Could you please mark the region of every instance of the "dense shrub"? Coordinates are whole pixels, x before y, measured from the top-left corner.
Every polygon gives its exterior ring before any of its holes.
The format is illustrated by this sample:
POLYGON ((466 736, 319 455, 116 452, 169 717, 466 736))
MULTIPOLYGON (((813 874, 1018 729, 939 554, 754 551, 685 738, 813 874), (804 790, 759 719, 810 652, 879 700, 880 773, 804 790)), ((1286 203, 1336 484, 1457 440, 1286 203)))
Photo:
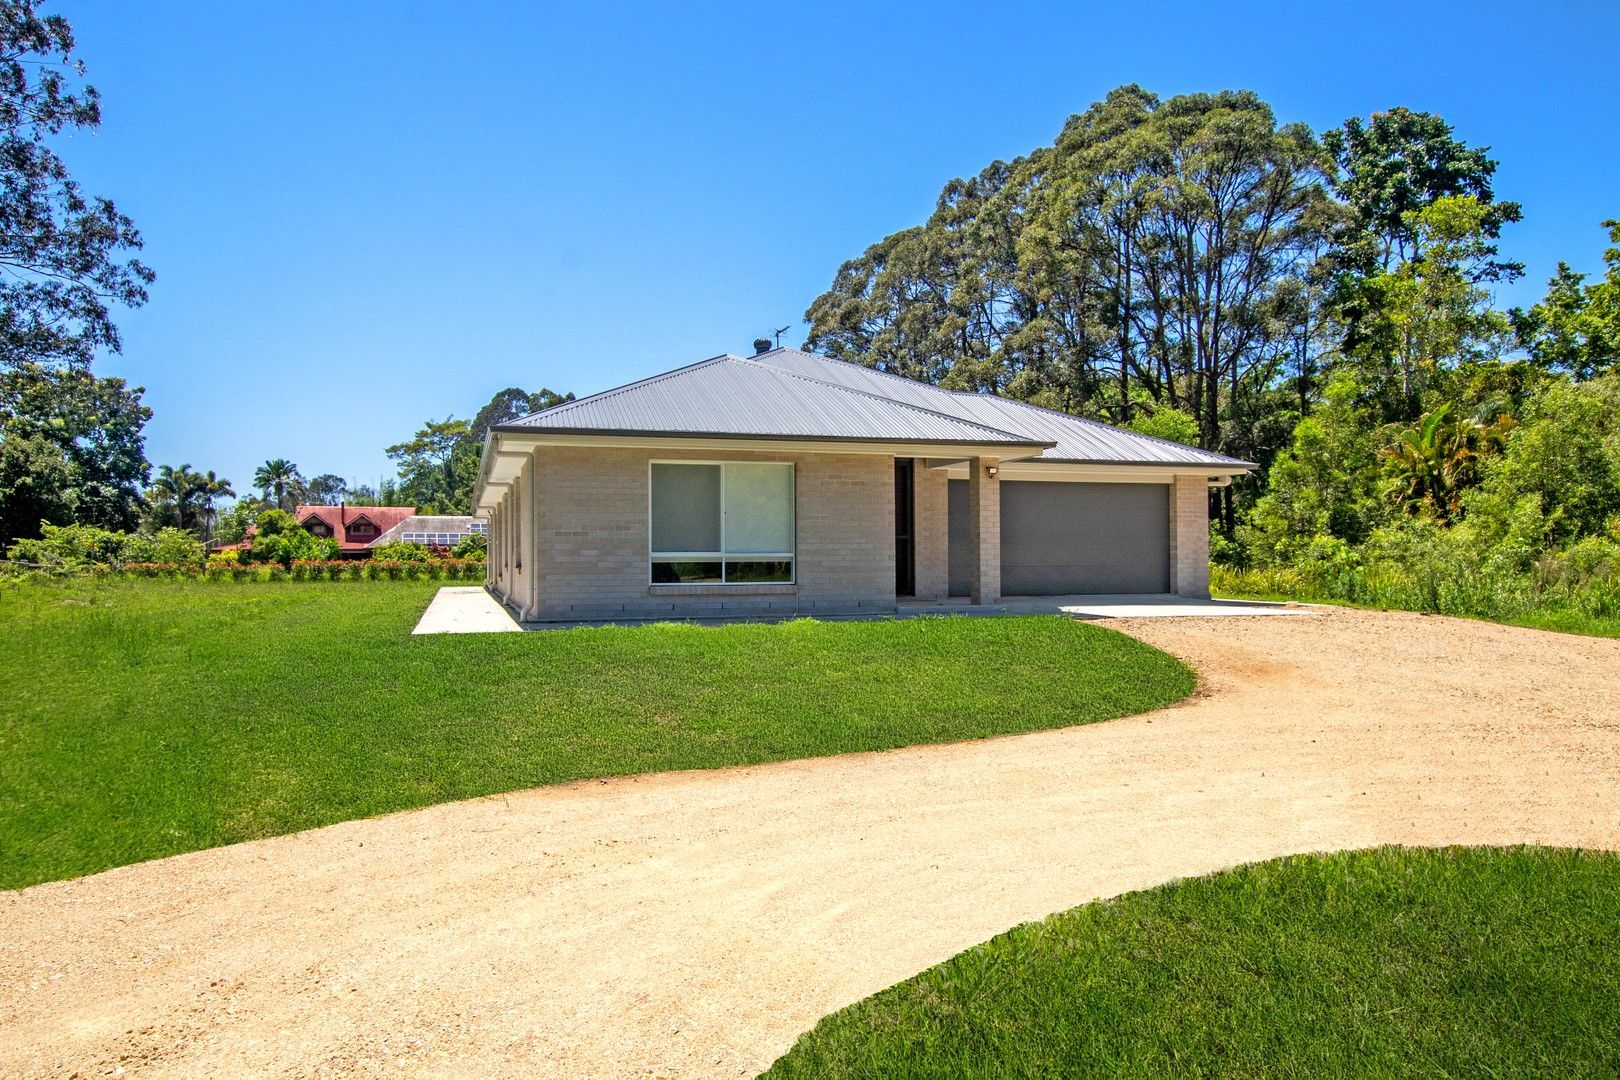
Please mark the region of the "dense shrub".
POLYGON ((259 516, 250 548, 250 557, 253 562, 275 563, 289 572, 294 561, 312 561, 335 559, 341 550, 338 541, 329 537, 316 537, 305 530, 291 514, 278 510, 266 510, 259 516))
POLYGON ((392 542, 375 545, 370 549, 372 559, 390 562, 426 562, 435 555, 428 546, 413 542, 392 542))
POLYGON ((202 567, 204 559, 204 547, 187 531, 165 527, 153 535, 117 532, 86 525, 56 526, 44 523, 41 538, 17 541, 6 554, 14 562, 48 573, 69 575, 88 572, 97 568, 116 569, 133 564, 156 563, 202 567))
POLYGON ((177 578, 203 580, 212 582, 281 581, 335 582, 373 580, 451 580, 482 581, 486 564, 479 560, 437 559, 421 562, 335 559, 331 560, 294 560, 287 568, 278 563, 251 563, 232 560, 212 560, 207 563, 150 561, 130 562, 114 568, 105 564, 83 567, 79 573, 145 578, 177 578))
POLYGON ((487 534, 481 533, 469 533, 460 540, 451 550, 452 557, 459 559, 484 559, 487 552, 488 544, 487 534))

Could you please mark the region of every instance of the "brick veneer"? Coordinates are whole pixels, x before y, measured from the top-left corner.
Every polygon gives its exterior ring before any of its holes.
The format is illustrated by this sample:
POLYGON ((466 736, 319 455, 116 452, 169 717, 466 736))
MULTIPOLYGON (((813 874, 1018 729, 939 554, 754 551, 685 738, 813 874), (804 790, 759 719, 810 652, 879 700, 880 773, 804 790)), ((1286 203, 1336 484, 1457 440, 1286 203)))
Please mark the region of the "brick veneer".
POLYGON ((949 541, 948 480, 945 470, 927 468, 923 460, 918 460, 914 472, 915 595, 918 599, 942 600, 947 598, 949 582, 949 541))
POLYGON ((895 611, 893 457, 878 455, 802 454, 541 447, 525 470, 532 470, 524 516, 532 522, 533 538, 523 561, 533 573, 532 602, 514 587, 510 599, 531 619, 556 620, 824 613, 889 612, 895 611), (795 464, 797 583, 793 586, 678 587, 649 585, 648 490, 650 461, 675 460, 791 461, 795 464))
POLYGON ((1173 593, 1191 597, 1208 598, 1209 592, 1208 483, 1203 476, 1177 476, 1173 482, 1170 495, 1170 586, 1173 593))

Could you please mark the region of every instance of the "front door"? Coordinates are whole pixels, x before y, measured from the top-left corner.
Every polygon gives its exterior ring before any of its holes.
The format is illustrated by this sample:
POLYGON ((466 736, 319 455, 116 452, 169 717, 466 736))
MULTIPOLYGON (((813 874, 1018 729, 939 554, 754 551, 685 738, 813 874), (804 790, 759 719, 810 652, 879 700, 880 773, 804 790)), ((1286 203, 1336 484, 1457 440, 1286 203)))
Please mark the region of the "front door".
POLYGON ((914 459, 896 458, 895 463, 895 490, 896 596, 915 596, 914 479, 914 459))

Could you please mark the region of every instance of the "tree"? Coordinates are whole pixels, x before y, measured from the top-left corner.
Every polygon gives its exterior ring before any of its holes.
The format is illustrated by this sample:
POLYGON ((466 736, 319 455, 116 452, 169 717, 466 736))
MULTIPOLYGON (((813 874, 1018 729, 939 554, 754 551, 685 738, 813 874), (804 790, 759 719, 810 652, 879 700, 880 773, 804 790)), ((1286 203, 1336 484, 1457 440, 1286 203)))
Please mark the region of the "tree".
POLYGON ((192 470, 188 463, 176 467, 160 466, 148 497, 153 504, 159 521, 170 521, 179 529, 196 531, 200 520, 206 518, 204 507, 204 493, 207 483, 203 475, 192 470))
POLYGON ((1604 221, 1612 245, 1604 252, 1605 274, 1601 281, 1586 285, 1586 276, 1575 272, 1561 260, 1544 299, 1527 311, 1516 309, 1509 313, 1519 340, 1536 363, 1547 369, 1565 371, 1584 381, 1620 367, 1620 220, 1604 221))
POLYGON ((150 466, 145 458, 143 428, 153 413, 141 403, 144 388, 129 388, 121 378, 97 378, 85 370, 24 363, 0 370, 0 460, 0 542, 37 535, 41 522, 91 524, 115 530, 132 530, 138 521, 150 466))
MULTIPOLYGON (((1482 237, 1496 241, 1504 224, 1520 221, 1523 215, 1519 203, 1495 201, 1492 182, 1498 163, 1488 156, 1489 148, 1472 148, 1455 138, 1451 126, 1434 114, 1399 107, 1372 115, 1368 121, 1350 117, 1341 127, 1323 133, 1322 142, 1335 164, 1332 185, 1348 212, 1336 235, 1341 266, 1362 276, 1391 271, 1397 264, 1415 261, 1423 256, 1423 238, 1413 225, 1413 216, 1443 197, 1470 197, 1483 209, 1479 223, 1482 237)), ((1475 281, 1510 279, 1522 273, 1521 264, 1497 261, 1495 244, 1488 244, 1485 257, 1475 269, 1475 281)))
POLYGON ((41 0, 0 0, 0 192, 0 264, 7 272, 0 280, 0 366, 27 364, 87 366, 98 348, 118 351, 121 343, 108 306, 144 304, 153 271, 124 253, 142 248, 141 237, 130 220, 107 199, 86 196, 48 142, 67 131, 93 130, 100 125, 100 98, 95 88, 79 83, 86 68, 74 54, 75 41, 71 26, 59 15, 40 16, 41 0))
POLYGON ((411 440, 388 447, 386 453, 399 464, 402 494, 413 504, 428 512, 467 513, 473 476, 476 471, 480 444, 472 439, 469 421, 448 417, 443 421, 428 421, 411 440))
MULTIPOLYGON (((1312 132, 1300 125, 1279 125, 1268 106, 1251 93, 1190 94, 1166 100, 1128 85, 1067 122, 1053 145, 947 184, 929 221, 886 238, 840 268, 831 288, 811 305, 809 347, 895 373, 964 389, 988 390, 1119 423, 1166 406, 1193 417, 1203 447, 1254 454, 1242 440, 1272 428, 1256 421, 1260 395, 1289 364, 1297 364, 1302 308, 1315 294, 1297 287, 1322 250, 1333 214, 1324 183, 1322 152, 1312 132)), ((1226 525, 1235 520, 1229 488, 1221 496, 1226 525)))
POLYGON ((304 491, 304 481, 295 464, 286 459, 270 459, 255 471, 253 483, 263 494, 265 500, 281 510, 290 511, 296 506, 299 495, 304 491))
POLYGON ((487 404, 476 413, 470 425, 469 435, 481 445, 490 428, 575 399, 573 393, 559 394, 546 388, 530 393, 515 387, 508 387, 496 393, 487 404))
POLYGON ((317 537, 306 531, 289 512, 268 508, 258 516, 250 549, 250 560, 257 562, 277 562, 287 567, 295 560, 322 560, 336 558, 341 550, 337 539, 329 537, 317 537))
POLYGON ((1423 209, 1409 214, 1405 227, 1414 238, 1412 250, 1420 253, 1388 272, 1366 279, 1365 292, 1379 297, 1369 321, 1348 358, 1383 404, 1390 419, 1412 417, 1423 410, 1423 400, 1441 371, 1469 361, 1494 360, 1510 345, 1508 319, 1490 306, 1490 293, 1479 283, 1480 267, 1490 261, 1494 248, 1488 238, 1489 207, 1470 196, 1442 197, 1423 209))
POLYGON ((343 501, 349 492, 349 485, 345 479, 334 474, 321 474, 308 482, 307 495, 314 503, 325 505, 335 505, 343 501))
POLYGON ((1444 523, 1459 517, 1464 494, 1479 483, 1481 461, 1486 455, 1500 450, 1513 421, 1504 416, 1491 423, 1456 415, 1451 402, 1446 402, 1425 414, 1416 425, 1397 433, 1395 441, 1383 450, 1385 475, 1394 483, 1396 501, 1410 513, 1429 513, 1444 523))

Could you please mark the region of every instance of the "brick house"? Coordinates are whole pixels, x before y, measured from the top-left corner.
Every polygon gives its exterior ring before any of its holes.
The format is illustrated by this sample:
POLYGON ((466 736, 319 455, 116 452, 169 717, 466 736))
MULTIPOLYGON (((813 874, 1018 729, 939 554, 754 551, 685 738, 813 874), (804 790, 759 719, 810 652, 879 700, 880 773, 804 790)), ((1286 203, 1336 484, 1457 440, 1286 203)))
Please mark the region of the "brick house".
POLYGON ((951 391, 812 354, 758 342, 752 357, 724 355, 496 426, 486 440, 473 504, 489 527, 488 588, 525 620, 554 621, 695 616, 894 612, 901 598, 996 603, 1003 595, 1208 594, 1208 491, 1255 467, 1250 463, 996 396, 951 391))

